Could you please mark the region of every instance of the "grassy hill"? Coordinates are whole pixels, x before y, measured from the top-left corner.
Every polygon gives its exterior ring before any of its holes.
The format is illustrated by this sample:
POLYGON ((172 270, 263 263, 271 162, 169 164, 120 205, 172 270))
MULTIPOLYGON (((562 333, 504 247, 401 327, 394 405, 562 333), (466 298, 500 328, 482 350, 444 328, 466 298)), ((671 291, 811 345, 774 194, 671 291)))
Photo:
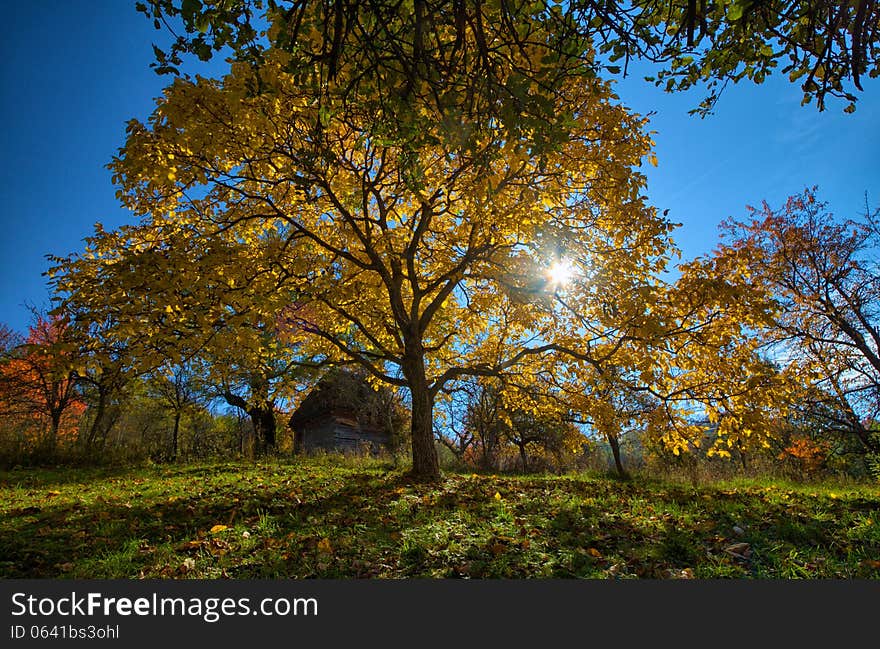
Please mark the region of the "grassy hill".
POLYGON ((0 473, 0 577, 125 578, 397 578, 401 577, 480 578, 586 577, 604 578, 880 578, 880 488, 873 486, 797 485, 770 481, 723 483, 697 487, 638 479, 625 482, 599 476, 500 476, 448 473, 439 485, 413 484, 400 472, 378 464, 354 465, 318 459, 116 469, 19 469, 0 473))

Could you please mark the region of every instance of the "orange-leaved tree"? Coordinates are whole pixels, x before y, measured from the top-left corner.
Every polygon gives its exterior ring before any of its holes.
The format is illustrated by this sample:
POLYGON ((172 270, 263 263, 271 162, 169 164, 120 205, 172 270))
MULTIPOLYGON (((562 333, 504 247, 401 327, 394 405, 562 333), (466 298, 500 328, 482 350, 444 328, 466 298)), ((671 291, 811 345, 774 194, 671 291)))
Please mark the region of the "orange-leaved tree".
POLYGON ((0 413, 13 428, 21 431, 23 445, 26 449, 44 452, 50 457, 55 454, 61 442, 72 442, 76 440, 79 421, 87 406, 78 398, 76 387, 76 355, 68 334, 67 322, 61 317, 48 317, 35 312, 27 337, 16 344, 7 344, 0 361, 0 413))
POLYGON ((880 245, 880 210, 856 219, 839 219, 829 212, 827 203, 820 201, 815 187, 790 197, 779 210, 765 203, 759 208, 750 208, 750 221, 731 221, 725 224, 726 242, 718 248, 714 260, 726 275, 763 292, 774 304, 773 318, 757 331, 769 355, 785 366, 797 368, 798 375, 811 389, 804 405, 820 416, 824 430, 848 435, 863 452, 877 451, 877 443, 868 423, 880 417, 880 269, 876 260, 880 245))

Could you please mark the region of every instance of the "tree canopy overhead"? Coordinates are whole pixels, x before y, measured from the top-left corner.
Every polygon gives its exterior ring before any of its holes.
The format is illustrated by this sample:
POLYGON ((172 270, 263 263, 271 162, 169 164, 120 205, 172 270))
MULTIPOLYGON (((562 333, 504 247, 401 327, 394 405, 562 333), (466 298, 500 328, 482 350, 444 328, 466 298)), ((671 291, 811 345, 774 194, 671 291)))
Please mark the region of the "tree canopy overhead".
POLYGON ((709 94, 695 111, 709 113, 725 83, 747 78, 759 83, 776 70, 802 85, 805 103, 816 99, 819 110, 824 110, 828 95, 847 99, 846 111, 852 111, 864 77, 880 74, 880 7, 872 0, 839 3, 828 0, 694 0, 610 2, 603 0, 542 1, 374 0, 369 2, 284 0, 152 0, 137 3, 139 10, 152 18, 157 29, 168 27, 176 37, 168 50, 156 49, 158 72, 176 72, 188 53, 205 60, 227 47, 241 60, 259 61, 271 46, 308 57, 332 78, 346 61, 356 60, 367 73, 385 67, 400 67, 415 83, 440 79, 451 68, 475 61, 481 72, 474 80, 485 89, 499 86, 498 70, 508 61, 508 52, 527 44, 536 25, 556 36, 555 60, 545 62, 552 68, 597 48, 608 72, 625 72, 633 58, 659 64, 661 70, 653 80, 670 92, 705 84, 709 94))

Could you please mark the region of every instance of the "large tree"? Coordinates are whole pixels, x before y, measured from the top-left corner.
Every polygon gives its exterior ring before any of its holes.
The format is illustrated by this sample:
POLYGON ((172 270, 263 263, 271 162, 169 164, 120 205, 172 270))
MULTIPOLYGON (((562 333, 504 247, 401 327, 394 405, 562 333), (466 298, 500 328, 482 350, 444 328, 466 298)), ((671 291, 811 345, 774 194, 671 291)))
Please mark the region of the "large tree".
MULTIPOLYGON (((650 157, 650 140, 642 131, 643 121, 619 106, 609 86, 577 58, 557 67, 559 38, 539 21, 518 46, 506 49, 507 64, 497 73, 520 105, 499 104, 489 95, 468 95, 469 82, 482 65, 466 58, 441 81, 441 98, 432 84, 410 89, 411 74, 390 64, 365 80, 356 57, 340 60, 331 81, 320 67, 303 65, 302 50, 267 49, 259 66, 237 62, 223 80, 178 79, 166 90, 148 124, 131 121, 127 142, 112 165, 123 203, 145 218, 138 237, 117 243, 153 257, 157 272, 103 296, 125 311, 135 290, 177 274, 188 287, 220 282, 237 290, 241 309, 275 319, 285 339, 305 357, 328 363, 358 363, 377 381, 408 388, 412 409, 413 472, 429 480, 439 474, 433 434, 433 404, 438 392, 459 377, 507 372, 524 360, 552 352, 575 353, 588 367, 595 354, 608 361, 625 329, 645 313, 640 287, 664 264, 670 225, 644 204, 642 175, 633 169, 650 157), (236 241, 241 258, 204 276, 197 265, 175 266, 171 238, 192 228, 203 246, 213 250, 221 239, 236 241), (547 274, 551 261, 571 263, 574 278, 564 290, 578 306, 564 314, 547 274), (551 131, 542 127, 545 114, 558 116, 551 131), (262 260, 255 274, 247 252, 262 260), (618 309, 602 308, 610 297, 618 309)), ((168 317, 155 336, 214 327, 214 320, 203 311, 196 317, 152 291, 153 310, 168 317)), ((108 274, 130 274, 125 251, 97 259, 108 274)), ((301 36, 317 47, 323 36, 310 22, 301 36)), ((452 46, 458 35, 452 30, 442 37, 452 46)))

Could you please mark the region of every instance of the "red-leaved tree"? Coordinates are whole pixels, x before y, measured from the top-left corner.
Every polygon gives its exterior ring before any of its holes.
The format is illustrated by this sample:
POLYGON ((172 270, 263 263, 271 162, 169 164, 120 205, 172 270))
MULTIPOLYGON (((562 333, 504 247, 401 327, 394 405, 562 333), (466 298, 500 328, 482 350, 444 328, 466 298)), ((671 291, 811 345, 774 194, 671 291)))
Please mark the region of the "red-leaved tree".
POLYGON ((73 442, 76 438, 80 419, 86 408, 76 393, 76 350, 69 339, 67 324, 63 318, 44 316, 36 312, 27 336, 23 341, 6 327, 2 328, 0 351, 0 415, 5 429, 17 431, 20 446, 31 451, 40 450, 53 457, 62 442, 73 442))

